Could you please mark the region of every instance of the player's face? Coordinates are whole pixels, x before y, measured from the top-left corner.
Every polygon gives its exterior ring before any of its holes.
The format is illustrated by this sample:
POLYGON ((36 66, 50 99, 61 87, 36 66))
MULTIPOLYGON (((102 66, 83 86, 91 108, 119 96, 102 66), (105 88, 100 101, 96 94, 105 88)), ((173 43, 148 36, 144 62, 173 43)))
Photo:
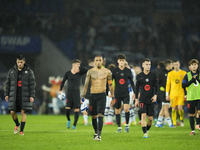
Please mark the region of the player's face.
POLYGON ((16 62, 19 69, 23 69, 25 62, 24 60, 18 60, 18 58, 16 62))
POLYGON ((169 64, 168 65, 169 69, 172 70, 173 66, 173 64, 171 63, 169 64))
POLYGON ((124 67, 126 62, 126 60, 124 59, 118 59, 118 63, 120 67, 124 67))
POLYGON ((73 66, 75 70, 79 70, 80 64, 81 63, 74 63, 73 66))
POLYGON ((145 72, 146 71, 150 71, 151 66, 151 62, 150 61, 146 61, 144 62, 143 62, 142 66, 145 72))
POLYGON ((180 65, 179 60, 178 62, 174 62, 173 64, 174 70, 179 70, 180 69, 180 65))
POLYGON ((95 57, 95 58, 94 62, 96 67, 99 68, 103 67, 102 66, 103 61, 102 57, 95 57))
POLYGON ((193 63, 192 65, 191 63, 191 69, 192 71, 196 71, 198 68, 198 64, 197 63, 193 63))

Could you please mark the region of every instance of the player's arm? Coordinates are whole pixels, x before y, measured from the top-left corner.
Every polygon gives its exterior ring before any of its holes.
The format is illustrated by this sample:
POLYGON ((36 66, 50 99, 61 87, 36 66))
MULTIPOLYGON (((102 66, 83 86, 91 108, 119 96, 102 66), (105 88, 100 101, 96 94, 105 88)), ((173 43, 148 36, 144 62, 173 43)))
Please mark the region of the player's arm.
POLYGON ((182 87, 185 88, 189 86, 193 83, 195 82, 195 80, 196 76, 193 76, 193 77, 189 82, 188 79, 187 73, 184 77, 183 81, 182 82, 182 87))
POLYGON ((169 72, 167 76, 166 90, 166 100, 170 100, 169 94, 171 83, 171 77, 169 72))
POLYGON ((80 70, 80 74, 82 75, 87 73, 88 69, 85 67, 81 67, 79 68, 80 70))
POLYGON ((68 78, 68 72, 66 72, 60 86, 60 89, 59 94, 61 94, 63 88, 65 83, 68 78))
POLYGON ((156 102, 159 88, 158 78, 156 74, 155 73, 155 77, 154 88, 155 86, 154 91, 155 89, 154 93, 155 93, 153 97, 152 98, 152 102, 156 102))
POLYGON ((139 81, 139 77, 137 75, 136 79, 136 83, 135 96, 135 107, 138 107, 139 105, 138 97, 139 91, 139 85, 140 85, 139 81))
POLYGON ((86 93, 87 93, 88 87, 90 81, 91 75, 91 70, 88 70, 87 74, 86 75, 85 83, 84 87, 83 96, 81 97, 85 97, 86 93))
POLYGON ((111 107, 115 104, 114 92, 112 79, 112 75, 111 71, 108 71, 108 74, 107 79, 110 91, 112 98, 111 105, 110 103, 111 107))
POLYGON ((8 103, 9 99, 10 85, 10 74, 11 70, 10 69, 7 75, 6 84, 5 82, 6 86, 5 91, 4 96, 5 94, 5 99, 8 103))

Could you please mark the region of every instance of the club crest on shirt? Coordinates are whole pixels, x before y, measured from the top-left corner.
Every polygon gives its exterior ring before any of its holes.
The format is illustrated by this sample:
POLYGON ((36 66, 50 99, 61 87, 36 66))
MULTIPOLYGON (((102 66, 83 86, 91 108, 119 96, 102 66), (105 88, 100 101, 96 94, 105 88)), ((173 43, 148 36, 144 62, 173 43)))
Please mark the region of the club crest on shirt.
POLYGON ((167 76, 167 73, 164 75, 167 76))
POLYGON ((145 82, 149 82, 149 78, 147 78, 146 77, 145 82))
POLYGON ((124 76, 124 73, 119 74, 122 76, 124 76))
POLYGON ((28 72, 29 71, 25 71, 26 75, 28 72))
POLYGON ((175 82, 177 84, 180 82, 179 79, 176 79, 175 82))

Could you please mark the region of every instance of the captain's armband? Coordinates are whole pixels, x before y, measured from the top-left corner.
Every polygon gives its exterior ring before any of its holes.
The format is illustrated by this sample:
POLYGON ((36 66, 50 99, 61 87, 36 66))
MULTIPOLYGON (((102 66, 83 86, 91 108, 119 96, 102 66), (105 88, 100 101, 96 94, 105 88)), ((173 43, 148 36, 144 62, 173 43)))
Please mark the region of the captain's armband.
POLYGON ((112 84, 112 80, 109 80, 108 83, 109 85, 112 84))

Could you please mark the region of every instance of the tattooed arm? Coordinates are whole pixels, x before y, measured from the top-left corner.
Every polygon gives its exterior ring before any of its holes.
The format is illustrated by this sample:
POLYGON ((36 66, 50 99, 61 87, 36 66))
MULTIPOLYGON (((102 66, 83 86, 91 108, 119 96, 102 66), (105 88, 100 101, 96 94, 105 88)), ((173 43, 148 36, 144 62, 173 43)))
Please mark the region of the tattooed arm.
POLYGON ((83 93, 83 97, 85 97, 86 93, 87 93, 88 87, 90 81, 91 75, 91 70, 88 70, 85 81, 84 89, 83 93))

